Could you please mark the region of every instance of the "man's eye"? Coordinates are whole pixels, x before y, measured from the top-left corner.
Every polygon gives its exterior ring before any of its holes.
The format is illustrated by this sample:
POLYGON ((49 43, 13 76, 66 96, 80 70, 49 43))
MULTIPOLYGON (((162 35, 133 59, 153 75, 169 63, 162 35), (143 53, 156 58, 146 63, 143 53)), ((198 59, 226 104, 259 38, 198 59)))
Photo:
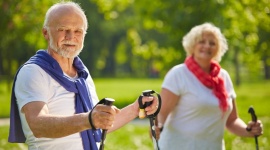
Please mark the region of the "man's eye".
POLYGON ((58 31, 64 31, 64 29, 60 28, 59 27, 58 31))
POLYGON ((84 33, 80 30, 76 30, 75 33, 77 34, 81 34, 84 33))

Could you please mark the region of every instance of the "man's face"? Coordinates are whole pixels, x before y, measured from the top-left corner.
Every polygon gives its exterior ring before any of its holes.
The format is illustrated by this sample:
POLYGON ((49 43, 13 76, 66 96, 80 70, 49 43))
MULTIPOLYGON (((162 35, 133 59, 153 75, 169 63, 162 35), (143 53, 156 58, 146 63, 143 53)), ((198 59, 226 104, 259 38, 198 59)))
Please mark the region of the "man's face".
POLYGON ((49 48, 53 50, 59 54, 60 55, 66 58, 73 58, 78 55, 81 51, 83 47, 85 34, 85 29, 83 20, 81 15, 78 13, 74 11, 68 11, 70 12, 61 13, 58 15, 53 17, 52 21, 50 23, 48 32, 49 40, 49 48))

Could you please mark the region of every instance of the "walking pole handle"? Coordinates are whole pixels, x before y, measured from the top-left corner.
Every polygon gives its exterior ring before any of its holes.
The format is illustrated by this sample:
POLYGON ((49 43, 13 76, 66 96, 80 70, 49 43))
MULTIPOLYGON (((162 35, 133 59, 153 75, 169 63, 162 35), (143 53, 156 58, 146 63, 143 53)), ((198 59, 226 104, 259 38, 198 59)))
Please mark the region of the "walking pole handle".
POLYGON ((252 106, 250 106, 248 111, 251 115, 252 119, 253 122, 257 122, 257 117, 254 110, 252 106))
MULTIPOLYGON (((251 106, 250 105, 248 112, 249 114, 250 112, 251 116, 253 122, 257 122, 257 116, 256 116, 254 108, 251 106)), ((254 138, 255 138, 256 150, 259 150, 258 138, 259 137, 255 135, 254 138)))
POLYGON ((147 116, 147 118, 149 118, 151 132, 152 136, 155 140, 157 149, 159 150, 158 141, 156 136, 155 127, 155 122, 157 118, 157 116, 161 108, 161 102, 162 104, 161 98, 159 94, 153 90, 144 90, 140 96, 139 95, 138 101, 140 110, 139 114, 139 118, 141 119, 145 118, 145 116, 147 116), (156 94, 158 98, 158 103, 157 110, 154 114, 148 115, 145 115, 145 113, 144 109, 148 106, 150 106, 152 103, 152 101, 148 102, 145 102, 143 105, 142 98, 144 96, 153 96, 151 95, 156 94))
MULTIPOLYGON (((104 148, 105 142, 107 131, 107 129, 102 129, 102 136, 99 150, 103 150, 104 148)), ((103 98, 100 103, 104 103, 103 104, 108 106, 112 106, 115 100, 111 98, 103 98)))

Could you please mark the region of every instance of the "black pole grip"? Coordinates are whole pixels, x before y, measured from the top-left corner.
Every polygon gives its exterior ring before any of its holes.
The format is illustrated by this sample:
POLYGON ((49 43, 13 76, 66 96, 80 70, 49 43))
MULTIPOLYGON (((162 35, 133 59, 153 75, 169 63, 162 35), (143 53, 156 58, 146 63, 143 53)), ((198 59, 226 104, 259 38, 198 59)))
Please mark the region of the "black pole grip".
POLYGON ((253 122, 257 122, 257 117, 255 113, 255 111, 252 106, 250 106, 248 112, 249 113, 251 114, 252 120, 253 122))
POLYGON ((104 105, 111 106, 112 106, 115 100, 111 98, 105 98, 103 99, 104 101, 104 105))
MULTIPOLYGON (((251 116, 253 122, 257 122, 257 116, 256 116, 254 108, 251 106, 250 105, 248 112, 249 114, 250 112, 251 116)), ((259 150, 258 136, 254 136, 256 146, 256 150, 259 150)))
POLYGON ((151 102, 145 102, 143 105, 142 98, 144 96, 153 96, 151 95, 156 94, 158 98, 159 103, 157 111, 155 113, 151 115, 147 115, 148 118, 151 118, 157 116, 161 108, 161 102, 162 104, 161 97, 158 93, 153 90, 145 90, 145 92, 144 90, 140 96, 139 95, 138 101, 140 110, 142 110, 148 106, 150 106, 152 104, 152 100, 151 102))
MULTIPOLYGON (((143 96, 150 96, 155 93, 153 90, 146 90, 142 92, 143 96)), ((145 108, 151 105, 152 103, 152 101, 148 102, 145 102, 144 107, 145 108)))
MULTIPOLYGON (((105 142, 107 131, 107 129, 102 129, 102 135, 101 142, 99 150, 103 150, 104 148, 105 142)), ((115 100, 111 98, 104 98, 98 103, 103 104, 108 106, 112 106, 115 100)))

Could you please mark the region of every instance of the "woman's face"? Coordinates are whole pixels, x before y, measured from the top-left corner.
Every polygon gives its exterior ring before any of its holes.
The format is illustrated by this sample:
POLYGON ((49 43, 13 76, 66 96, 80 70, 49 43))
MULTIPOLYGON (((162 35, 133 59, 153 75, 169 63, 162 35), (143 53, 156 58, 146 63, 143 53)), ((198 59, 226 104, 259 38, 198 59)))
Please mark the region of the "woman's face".
POLYGON ((210 62, 216 55, 218 51, 218 42, 216 38, 213 33, 208 32, 204 32, 202 35, 202 38, 195 44, 194 48, 193 55, 196 60, 207 61, 209 61, 210 62))

